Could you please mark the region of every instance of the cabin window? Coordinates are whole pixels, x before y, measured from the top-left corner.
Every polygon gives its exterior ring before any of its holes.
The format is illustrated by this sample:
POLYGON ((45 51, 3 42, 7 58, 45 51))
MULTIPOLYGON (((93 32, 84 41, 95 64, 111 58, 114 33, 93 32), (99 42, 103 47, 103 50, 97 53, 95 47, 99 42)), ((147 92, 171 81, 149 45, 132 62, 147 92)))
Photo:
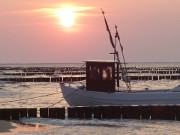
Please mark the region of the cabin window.
POLYGON ((101 79, 100 78, 100 68, 95 66, 90 66, 90 79, 95 80, 101 79))
POLYGON ((102 72, 104 73, 102 74, 103 76, 102 75, 103 80, 112 80, 112 67, 105 67, 107 68, 103 68, 102 72))
POLYGON ((93 91, 110 92, 114 92, 115 90, 115 63, 109 62, 111 63, 105 62, 87 62, 86 65, 86 78, 87 76, 86 83, 86 89, 89 90, 93 91))

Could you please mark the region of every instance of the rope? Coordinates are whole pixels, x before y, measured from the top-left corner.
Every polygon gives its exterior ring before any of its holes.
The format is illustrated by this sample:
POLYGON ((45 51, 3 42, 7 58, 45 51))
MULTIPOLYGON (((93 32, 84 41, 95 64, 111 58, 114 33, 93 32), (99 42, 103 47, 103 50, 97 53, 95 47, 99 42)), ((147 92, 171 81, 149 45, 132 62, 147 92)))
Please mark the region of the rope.
MULTIPOLYGON (((65 99, 61 99, 61 100, 47 107, 48 108, 49 108, 57 104, 58 103, 59 103, 65 99)), ((63 97, 62 96, 62 98, 63 98, 63 97)))
MULTIPOLYGON (((59 103, 65 99, 62 97, 64 99, 62 99, 59 101, 53 104, 52 104, 46 108, 48 108, 51 107, 57 104, 58 103, 59 103)), ((78 73, 80 69, 82 69, 86 63, 82 65, 76 73, 78 73)), ((74 92, 65 97, 66 98, 70 96, 75 92, 78 90, 75 90, 74 92)), ((67 83, 73 76, 72 74, 70 78, 68 78, 67 83)), ((56 90, 58 93, 57 89, 56 90)), ((82 83, 81 81, 80 83, 82 83)), ((83 85, 84 85, 84 84, 83 83, 83 85)))
MULTIPOLYGON (((21 99, 8 101, 5 103, 15 102, 23 100, 28 100, 42 97, 46 97, 52 95, 59 94, 57 93, 52 93, 50 94, 44 95, 30 98, 26 99, 21 99)), ((0 102, 1 104, 5 102, 0 102)))
POLYGON ((59 103, 64 100, 64 98, 66 98, 74 94, 78 89, 76 89, 76 90, 65 97, 63 98, 63 96, 61 100, 47 107, 48 108, 53 106, 57 104, 58 103, 59 103))

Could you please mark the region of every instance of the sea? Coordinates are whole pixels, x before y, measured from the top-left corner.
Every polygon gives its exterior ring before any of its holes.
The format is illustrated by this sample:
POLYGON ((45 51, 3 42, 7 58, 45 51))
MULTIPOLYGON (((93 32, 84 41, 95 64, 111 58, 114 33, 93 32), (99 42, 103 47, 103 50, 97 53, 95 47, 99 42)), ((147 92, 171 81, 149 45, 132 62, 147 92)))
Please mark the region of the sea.
MULTIPOLYGON (((21 118, 19 122, 26 123, 32 123, 25 125, 15 124, 20 128, 13 129, 11 134, 20 135, 93 135, 91 134, 98 135, 180 135, 180 121, 168 120, 146 120, 124 119, 102 119, 104 120, 96 119, 85 120, 81 119, 67 119, 63 120, 59 119, 41 118, 21 118), (33 124, 36 126, 31 126, 33 124)), ((54 105, 54 107, 67 107, 69 106, 63 98, 61 91, 60 86, 58 82, 20 82, 0 81, 0 108, 42 108, 54 105), (52 95, 52 93, 56 93, 52 95)), ((171 89, 180 84, 180 80, 160 80, 152 81, 154 80, 144 81, 131 81, 132 89, 140 89, 144 88, 153 89, 171 89)), ((84 64, 82 63, 36 63, 34 64, 0 64, 0 67, 80 67, 84 64)), ((165 63, 161 62, 151 63, 142 63, 128 63, 127 65, 131 67, 180 67, 180 62, 175 62, 165 63)), ((0 71, 0 76, 4 78, 3 72, 5 71, 0 71)), ((120 83, 122 88, 126 86, 122 83, 120 83)), ((74 82, 73 85, 78 85, 78 83, 74 82)), ((86 81, 82 81, 83 83, 86 81)))

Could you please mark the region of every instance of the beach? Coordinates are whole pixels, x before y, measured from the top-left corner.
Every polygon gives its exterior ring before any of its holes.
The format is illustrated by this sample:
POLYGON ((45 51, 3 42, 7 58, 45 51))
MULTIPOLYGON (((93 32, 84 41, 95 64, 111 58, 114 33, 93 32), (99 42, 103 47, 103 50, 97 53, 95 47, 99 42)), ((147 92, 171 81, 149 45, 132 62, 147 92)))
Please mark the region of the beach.
MULTIPOLYGON (((19 134, 21 132, 39 131, 42 130, 48 130, 48 129, 53 127, 54 126, 49 126, 38 123, 29 122, 13 121, 14 122, 8 121, 0 120, 0 135, 12 135, 19 134)), ((22 134, 24 134, 23 132, 22 134)))
POLYGON ((0 134, 5 133, 11 132, 11 130, 17 128, 15 125, 15 124, 12 123, 12 122, 0 120, 0 134))

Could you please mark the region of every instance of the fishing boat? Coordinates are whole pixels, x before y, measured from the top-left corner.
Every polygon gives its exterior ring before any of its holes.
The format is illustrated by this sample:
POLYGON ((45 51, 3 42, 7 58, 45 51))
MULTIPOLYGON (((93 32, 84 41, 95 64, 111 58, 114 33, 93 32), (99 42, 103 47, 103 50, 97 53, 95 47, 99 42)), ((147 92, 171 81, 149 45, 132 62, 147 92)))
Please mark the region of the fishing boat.
POLYGON ((131 81, 128 75, 125 59, 123 52, 123 49, 117 29, 117 26, 115 26, 116 30, 115 37, 115 43, 113 42, 110 30, 106 19, 104 15, 104 11, 102 11, 106 27, 109 34, 111 44, 114 50, 113 54, 114 56, 114 60, 105 61, 103 60, 89 60, 85 61, 86 69, 86 85, 82 84, 81 86, 73 86, 69 83, 60 82, 60 85, 62 92, 64 98, 70 106, 87 106, 108 105, 176 105, 180 104, 180 85, 172 89, 149 90, 147 89, 135 90, 131 90, 131 81), (116 41, 118 39, 122 54, 123 62, 124 63, 120 62, 120 61, 118 52, 116 48, 116 41), (124 82, 127 88, 126 90, 120 90, 120 86, 119 82, 120 78, 124 82))

